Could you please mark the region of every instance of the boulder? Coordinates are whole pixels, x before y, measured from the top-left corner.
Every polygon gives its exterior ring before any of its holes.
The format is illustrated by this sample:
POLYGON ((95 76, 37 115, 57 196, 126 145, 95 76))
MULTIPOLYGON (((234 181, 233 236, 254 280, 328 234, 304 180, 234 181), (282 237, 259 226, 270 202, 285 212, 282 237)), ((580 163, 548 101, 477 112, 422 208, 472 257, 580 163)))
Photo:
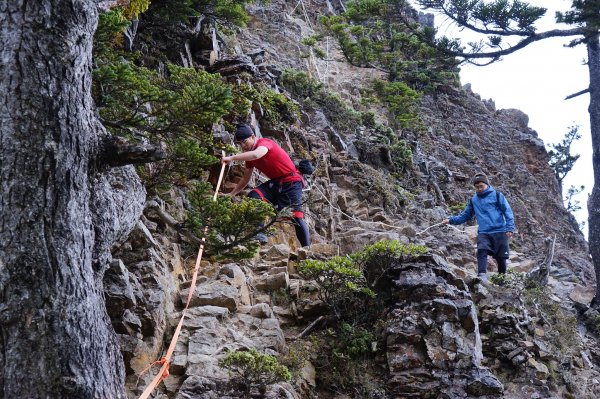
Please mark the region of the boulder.
MULTIPOLYGON (((208 305, 226 308, 230 311, 234 311, 237 309, 239 298, 239 291, 230 285, 219 281, 214 281, 209 283, 200 285, 195 289, 190 302, 190 307, 204 306, 208 305)), ((189 288, 182 291, 180 296, 183 303, 186 301, 189 293, 189 288)))

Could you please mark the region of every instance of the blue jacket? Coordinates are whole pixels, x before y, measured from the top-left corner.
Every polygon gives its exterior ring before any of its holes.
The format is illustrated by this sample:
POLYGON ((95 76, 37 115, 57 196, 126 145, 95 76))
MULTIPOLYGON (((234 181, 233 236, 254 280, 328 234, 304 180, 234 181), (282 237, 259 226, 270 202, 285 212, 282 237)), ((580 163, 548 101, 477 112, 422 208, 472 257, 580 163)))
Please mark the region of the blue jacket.
POLYGON ((484 192, 475 194, 471 199, 463 211, 459 215, 449 218, 450 224, 456 225, 464 223, 476 216, 478 227, 478 233, 490 234, 504 232, 515 231, 514 218, 513 213, 506 199, 502 193, 497 193, 491 185, 484 192))

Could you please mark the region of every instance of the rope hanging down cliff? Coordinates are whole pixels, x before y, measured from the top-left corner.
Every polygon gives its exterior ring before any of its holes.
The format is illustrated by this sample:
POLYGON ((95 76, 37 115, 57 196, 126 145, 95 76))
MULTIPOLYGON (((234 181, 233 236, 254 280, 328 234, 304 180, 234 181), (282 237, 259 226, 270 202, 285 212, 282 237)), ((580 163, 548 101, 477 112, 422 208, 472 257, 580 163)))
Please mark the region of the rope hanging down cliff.
MULTIPOLYGON (((196 282, 206 240, 208 230, 208 226, 205 226, 203 236, 201 240, 195 265, 192 279, 186 303, 179 322, 174 333, 166 354, 159 360, 150 365, 142 374, 149 370, 153 365, 160 364, 161 368, 149 385, 146 388, 139 399, 147 399, 158 385, 162 381, 169 376, 170 361, 176 346, 190 302, 196 287, 196 282)), ((217 200, 218 195, 222 181, 226 164, 222 164, 222 166, 213 198, 213 202, 217 200)), ((223 157, 225 154, 223 150, 223 157)))

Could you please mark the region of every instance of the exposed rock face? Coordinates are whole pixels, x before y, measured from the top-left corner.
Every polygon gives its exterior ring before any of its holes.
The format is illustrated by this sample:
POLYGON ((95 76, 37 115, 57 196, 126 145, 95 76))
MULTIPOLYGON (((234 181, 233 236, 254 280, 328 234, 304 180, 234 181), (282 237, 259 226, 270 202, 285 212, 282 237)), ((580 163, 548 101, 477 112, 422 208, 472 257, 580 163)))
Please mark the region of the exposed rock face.
MULTIPOLYGON (((502 398, 549 397, 569 394, 584 398, 598 396, 598 355, 591 349, 565 357, 553 356, 543 335, 548 329, 541 317, 527 312, 520 290, 480 284, 475 278, 474 225, 458 232, 448 227, 427 228, 449 216, 448 206, 465 202, 472 193, 470 178, 475 172, 486 171, 493 185, 507 196, 515 214, 519 233, 514 240, 509 268, 529 273, 548 257, 545 237, 557 235, 557 245, 548 275, 548 286, 566 311, 585 310, 594 273, 586 254, 587 246, 573 219, 563 208, 558 187, 549 166, 543 143, 527 125, 527 116, 518 110, 496 110, 492 102, 482 100, 468 88, 455 88, 434 97, 423 96, 421 113, 425 132, 396 128, 397 135, 412 144, 414 167, 391 177, 386 153, 373 154, 357 132, 337 130, 323 109, 304 109, 302 119, 290 130, 261 129, 263 135, 277 139, 292 153, 314 152, 319 166, 308 192, 307 217, 315 243, 309 248, 297 248, 292 227, 284 226, 254 260, 237 263, 204 262, 171 369, 161 393, 178 399, 234 397, 229 374, 217 364, 229 350, 256 348, 265 353, 282 355, 293 338, 326 311, 326 305, 306 293, 314 292, 314 285, 299 278, 295 262, 304 259, 323 259, 346 254, 383 239, 426 245, 431 253, 417 262, 396 265, 378 292, 391 300, 386 318, 386 348, 381 367, 386 370, 386 397, 419 398, 502 398)), ((149 207, 126 243, 116 250, 105 279, 105 292, 110 316, 121 339, 132 398, 152 376, 146 375, 135 385, 138 374, 160 355, 180 317, 181 306, 189 291, 190 267, 181 248, 185 241, 149 207)), ((360 89, 376 72, 349 66, 341 60, 339 50, 332 45, 330 60, 297 57, 306 50, 300 40, 315 33, 310 22, 318 14, 339 11, 343 1, 304 1, 306 13, 291 12, 295 4, 281 0, 272 0, 267 4, 252 4, 249 27, 240 31, 236 43, 220 43, 218 59, 208 59, 199 44, 187 56, 191 65, 203 65, 232 79, 241 70, 277 88, 277 79, 283 69, 290 67, 310 72, 357 109, 364 110, 360 89)), ((304 375, 296 385, 276 384, 269 388, 264 397, 299 398, 318 393, 314 368, 308 361, 304 375)), ((181 201, 173 198, 172 204, 160 204, 164 211, 183 219, 184 210, 181 201)), ((596 349, 595 338, 582 332, 575 342, 596 349)), ((587 311, 588 326, 598 316, 587 311)), ((377 118, 393 127, 381 111, 377 118)), ((260 121, 260 110, 254 110, 256 118, 260 121)), ((211 42, 211 56, 217 47, 211 42)))
POLYGON ((395 302, 388 317, 387 338, 387 358, 390 375, 389 384, 393 395, 408 398, 438 397, 444 393, 448 397, 482 396, 501 397, 503 385, 489 370, 481 365, 482 356, 477 311, 464 281, 456 276, 439 257, 423 257, 419 263, 399 264, 390 270, 390 294, 395 302))

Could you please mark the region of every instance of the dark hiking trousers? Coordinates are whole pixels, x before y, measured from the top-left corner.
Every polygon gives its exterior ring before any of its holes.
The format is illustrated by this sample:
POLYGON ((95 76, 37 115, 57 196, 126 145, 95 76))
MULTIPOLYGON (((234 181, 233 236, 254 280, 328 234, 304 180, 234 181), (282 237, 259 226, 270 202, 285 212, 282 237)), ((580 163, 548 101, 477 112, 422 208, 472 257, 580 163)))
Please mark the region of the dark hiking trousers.
POLYGON ((309 229, 304 220, 304 214, 302 210, 302 181, 287 182, 279 184, 271 180, 260 185, 251 191, 248 195, 249 197, 266 201, 274 205, 278 212, 285 208, 289 208, 292 212, 292 219, 297 237, 303 247, 311 244, 309 229))
POLYGON ((509 257, 509 239, 505 232, 504 232, 490 234, 482 233, 478 234, 477 241, 478 274, 486 273, 487 271, 488 255, 492 256, 498 264, 498 273, 506 273, 506 264, 509 257))

